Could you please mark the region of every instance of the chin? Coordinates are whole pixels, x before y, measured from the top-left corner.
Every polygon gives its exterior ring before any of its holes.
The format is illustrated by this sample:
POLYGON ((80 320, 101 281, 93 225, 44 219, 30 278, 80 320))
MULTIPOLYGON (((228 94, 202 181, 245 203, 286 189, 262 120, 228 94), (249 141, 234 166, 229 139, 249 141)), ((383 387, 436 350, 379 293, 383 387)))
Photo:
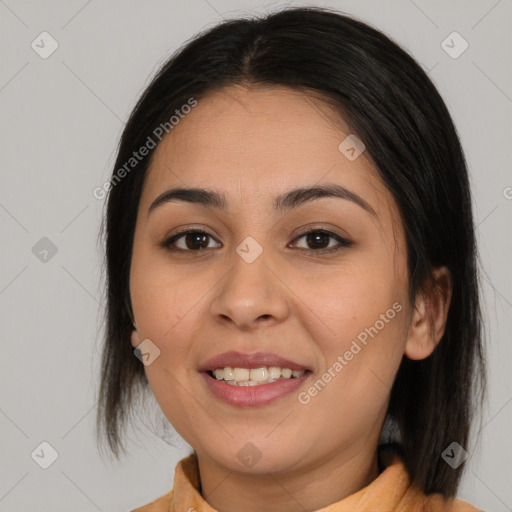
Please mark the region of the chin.
POLYGON ((295 467, 303 458, 292 445, 288 447, 281 444, 279 450, 269 442, 257 442, 247 441, 246 438, 239 442, 233 440, 227 448, 221 452, 217 449, 207 452, 209 457, 217 464, 230 471, 241 473, 255 474, 276 473, 289 470, 291 467, 295 467), (237 449, 234 449, 235 446, 241 446, 237 449))

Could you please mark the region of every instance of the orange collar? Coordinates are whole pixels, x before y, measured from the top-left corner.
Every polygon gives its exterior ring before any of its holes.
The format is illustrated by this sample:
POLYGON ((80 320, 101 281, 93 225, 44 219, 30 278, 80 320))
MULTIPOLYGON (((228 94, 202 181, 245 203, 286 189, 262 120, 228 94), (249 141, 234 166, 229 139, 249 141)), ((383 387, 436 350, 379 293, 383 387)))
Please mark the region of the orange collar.
MULTIPOLYGON (((395 457, 392 461, 373 482, 359 491, 315 512, 455 512, 483 512, 462 500, 444 500, 441 494, 425 495, 412 484, 403 462, 399 457, 395 457)), ((170 492, 145 506, 133 510, 130 512, 186 512, 190 510, 197 512, 219 512, 208 504, 199 492, 199 474, 197 458, 192 454, 178 462, 175 470, 174 487, 170 492)))

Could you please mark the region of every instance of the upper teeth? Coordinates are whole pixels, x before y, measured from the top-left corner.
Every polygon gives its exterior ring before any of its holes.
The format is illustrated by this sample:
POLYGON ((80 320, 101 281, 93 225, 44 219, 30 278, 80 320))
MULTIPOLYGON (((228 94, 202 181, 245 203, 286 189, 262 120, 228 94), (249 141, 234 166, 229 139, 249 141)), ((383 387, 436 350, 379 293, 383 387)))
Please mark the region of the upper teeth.
POLYGON ((301 376, 306 370, 292 370, 288 368, 272 367, 264 367, 249 369, 245 368, 231 367, 222 368, 216 369, 213 372, 217 380, 224 380, 231 384, 236 385, 239 383, 247 383, 244 385, 252 385, 275 382, 277 380, 282 377, 287 379, 301 376))

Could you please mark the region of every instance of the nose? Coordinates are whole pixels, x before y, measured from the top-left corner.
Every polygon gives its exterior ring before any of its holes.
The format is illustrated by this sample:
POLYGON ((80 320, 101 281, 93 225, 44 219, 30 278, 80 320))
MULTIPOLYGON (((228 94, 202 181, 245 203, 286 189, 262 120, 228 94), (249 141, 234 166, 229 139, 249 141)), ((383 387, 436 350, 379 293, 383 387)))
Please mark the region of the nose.
POLYGON ((242 330, 246 331, 260 327, 264 324, 269 326, 283 321, 289 316, 289 300, 286 292, 287 288, 279 278, 275 269, 270 269, 266 264, 262 254, 255 261, 248 263, 236 253, 232 257, 231 268, 221 281, 212 300, 210 311, 217 322, 232 324, 242 330))

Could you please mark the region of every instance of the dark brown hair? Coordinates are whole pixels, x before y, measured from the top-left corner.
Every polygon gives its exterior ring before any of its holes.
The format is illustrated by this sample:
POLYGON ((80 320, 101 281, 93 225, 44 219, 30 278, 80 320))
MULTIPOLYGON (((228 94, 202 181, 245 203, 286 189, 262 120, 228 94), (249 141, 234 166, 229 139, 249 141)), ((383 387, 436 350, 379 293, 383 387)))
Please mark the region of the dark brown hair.
POLYGON ((148 387, 142 363, 134 355, 129 336, 133 328, 129 289, 129 274, 135 225, 140 195, 152 152, 120 179, 118 171, 163 123, 168 122, 173 113, 192 98, 199 101, 213 91, 232 84, 279 85, 319 94, 345 119, 364 144, 379 173, 397 203, 406 234, 411 301, 428 285, 432 267, 446 265, 453 276, 453 294, 444 336, 432 356, 417 362, 404 357, 393 386, 387 417, 394 419, 399 429, 401 453, 412 479, 425 493, 440 492, 446 496, 454 496, 464 464, 455 470, 441 458, 443 450, 454 441, 467 448, 472 415, 482 400, 485 378, 475 238, 467 169, 459 138, 446 106, 429 77, 409 54, 379 31, 355 19, 324 8, 289 8, 259 18, 227 20, 193 38, 162 66, 137 103, 123 131, 109 189, 105 226, 107 287, 105 341, 103 350, 97 428, 117 457, 123 445, 121 432, 129 416, 133 399, 148 387))

